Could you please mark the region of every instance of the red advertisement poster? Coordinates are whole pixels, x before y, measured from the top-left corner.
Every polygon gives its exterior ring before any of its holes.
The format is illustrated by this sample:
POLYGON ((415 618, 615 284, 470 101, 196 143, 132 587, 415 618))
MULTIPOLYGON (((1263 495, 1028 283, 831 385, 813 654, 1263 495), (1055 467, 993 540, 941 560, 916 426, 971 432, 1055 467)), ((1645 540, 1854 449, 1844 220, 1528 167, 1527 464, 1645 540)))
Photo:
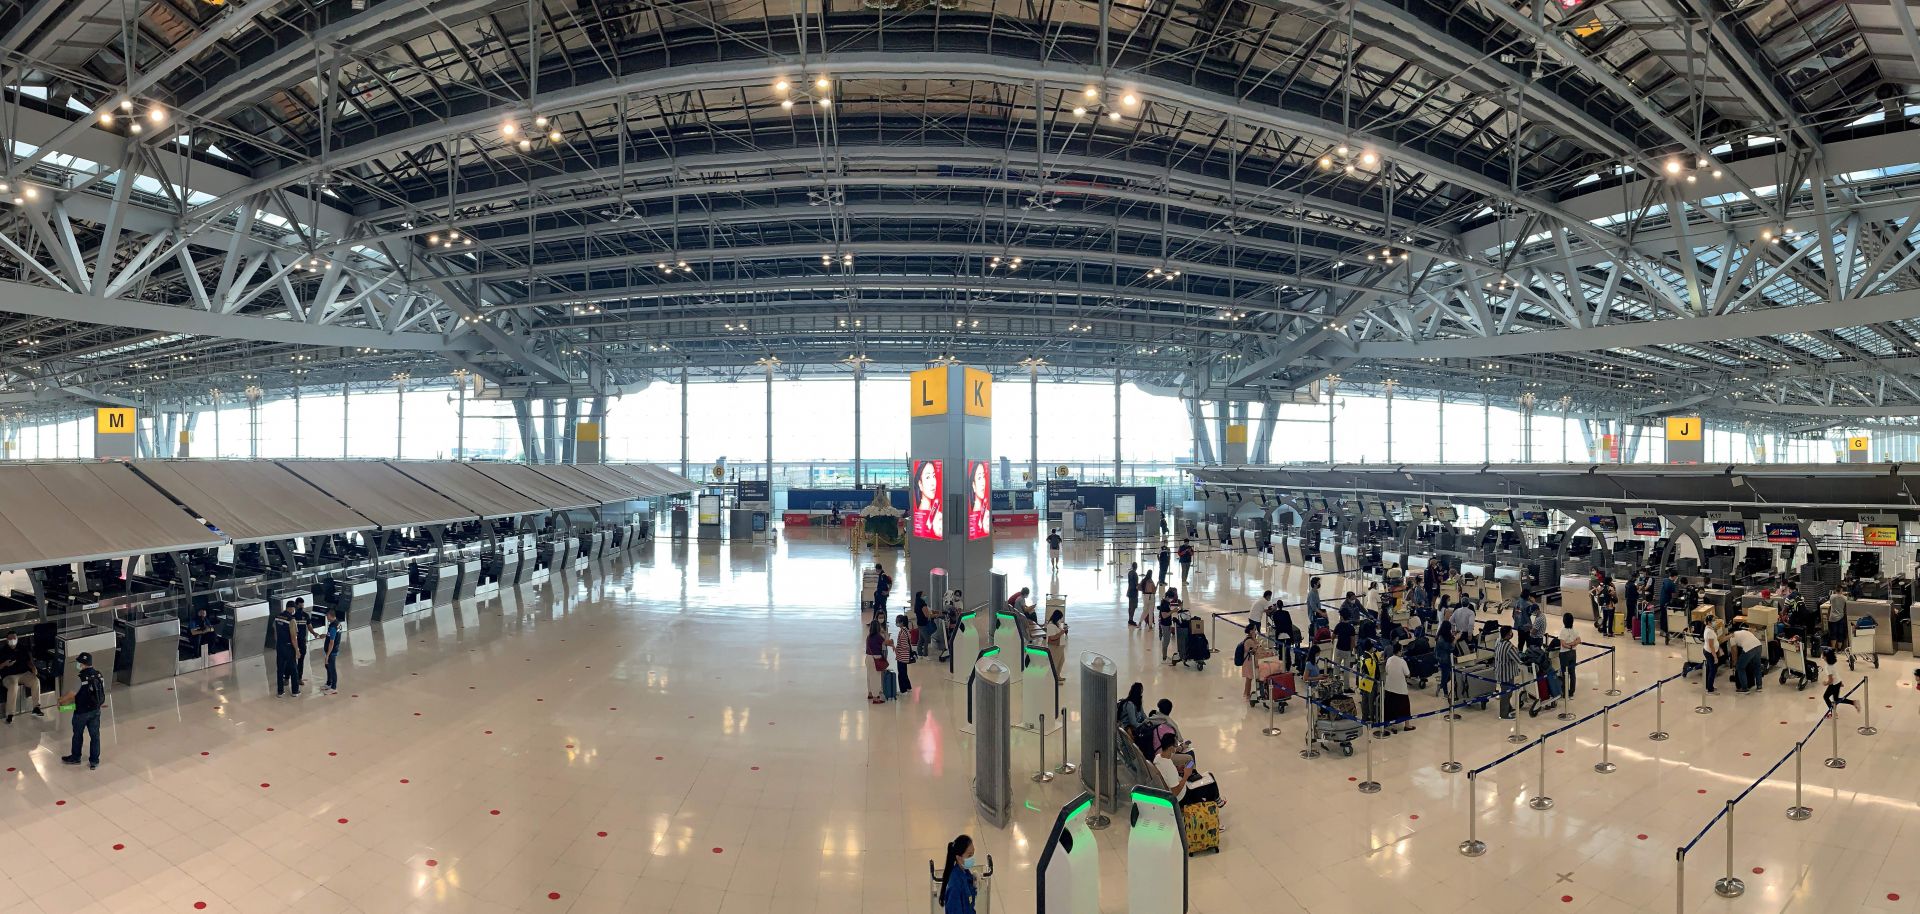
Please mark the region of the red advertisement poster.
POLYGON ((987 461, 970 461, 969 466, 969 489, 967 521, 968 525, 968 540, 990 537, 992 530, 990 470, 987 461))
POLYGON ((925 539, 944 539, 944 516, 943 512, 944 486, 942 462, 937 460, 917 461, 914 466, 911 499, 912 514, 911 519, 913 535, 925 539))

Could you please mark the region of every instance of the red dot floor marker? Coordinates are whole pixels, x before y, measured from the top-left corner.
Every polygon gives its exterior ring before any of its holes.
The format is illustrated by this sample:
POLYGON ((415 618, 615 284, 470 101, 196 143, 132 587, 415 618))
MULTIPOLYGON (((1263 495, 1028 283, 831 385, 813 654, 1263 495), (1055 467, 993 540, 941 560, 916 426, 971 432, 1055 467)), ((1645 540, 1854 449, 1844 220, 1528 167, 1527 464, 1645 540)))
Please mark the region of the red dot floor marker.
POLYGON ((712 854, 720 854, 724 853, 724 849, 720 847, 716 847, 712 848, 712 854))
POLYGON ((156 730, 157 728, 156 726, 150 725, 145 728, 148 730, 156 730))
POLYGON ((330 751, 326 754, 330 757, 337 757, 338 752, 330 751))
POLYGON ((438 861, 435 859, 427 859, 424 864, 429 867, 437 867, 438 861))
POLYGON ((656 756, 655 759, 657 761, 662 761, 664 760, 664 756, 656 756))
POLYGON ((413 712, 413 716, 418 717, 422 716, 422 712, 413 712))
POLYGON ((557 892, 550 892, 547 897, 551 900, 558 900, 561 898, 561 894, 557 892))
POLYGON ((266 789, 271 787, 270 783, 263 782, 259 784, 259 788, 266 789))
POLYGON ((1410 820, 1417 820, 1421 817, 1417 814, 1408 815, 1410 820))
POLYGON ((53 804, 57 806, 62 806, 66 805, 67 801, 65 800, 58 800, 53 804))
POLYGON ((1636 836, 1638 840, 1646 840, 1650 837, 1646 834, 1639 834, 1636 836))
POLYGON ((604 831, 600 831, 596 833, 597 837, 601 837, 603 838, 608 836, 608 832, 604 831))
POLYGON ((203 901, 196 901, 193 906, 195 910, 203 910, 208 907, 207 903, 203 901))
POLYGON ((349 820, 346 818, 340 818, 336 820, 338 824, 348 824, 349 820))
POLYGON ((267 727, 265 728, 266 732, 274 732, 275 728, 271 727, 267 727))
POLYGON ((758 771, 761 770, 759 766, 752 766, 750 770, 754 771, 758 771))
POLYGON ((1698 789, 1696 792, 1703 795, 1707 793, 1707 789, 1698 789))
POLYGON ((1564 754, 1566 750, 1562 749, 1557 749, 1555 750, 1556 754, 1564 754))
POLYGON ((409 784, 410 780, 406 778, 399 779, 399 783, 404 784, 409 784))
POLYGON ((566 743, 565 748, 571 749, 575 748, 574 744, 567 744, 566 743))
POLYGON ((1749 752, 1743 752, 1741 757, 1751 757, 1751 753, 1749 752))
POLYGON ((1765 871, 1764 867, 1753 867, 1751 871, 1755 874, 1763 874, 1765 871))
POLYGON ((618 711, 618 707, 610 707, 609 710, 612 711, 618 711))
POLYGON ((499 816, 501 813, 501 811, 497 809, 490 810, 490 815, 495 816, 499 816))
MULTIPOLYGON (((203 751, 199 754, 204 757, 211 755, 210 752, 203 751)), ((11 768, 7 770, 12 770, 11 768)))
POLYGON ((1573 901, 1573 897, 1569 895, 1563 895, 1560 900, 1564 903, 1569 903, 1573 901))
POLYGON ((120 851, 125 849, 125 844, 117 843, 111 846, 114 851, 120 851))
POLYGON ((1357 777, 1350 776, 1346 779, 1351 782, 1357 781, 1357 777))
POLYGON ((1898 901, 1901 896, 1897 893, 1889 893, 1886 898, 1891 901, 1898 901))

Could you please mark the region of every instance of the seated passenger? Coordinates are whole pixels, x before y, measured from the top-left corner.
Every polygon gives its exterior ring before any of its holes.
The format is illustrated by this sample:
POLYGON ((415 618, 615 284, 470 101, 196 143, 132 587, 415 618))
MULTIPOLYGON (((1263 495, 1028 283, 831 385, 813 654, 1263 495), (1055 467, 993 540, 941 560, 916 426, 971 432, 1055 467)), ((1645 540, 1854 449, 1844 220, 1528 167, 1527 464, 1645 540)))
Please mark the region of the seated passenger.
POLYGON ((1210 775, 1201 776, 1189 756, 1184 763, 1177 761, 1176 738, 1169 734, 1161 737, 1158 751, 1154 759, 1154 765, 1166 787, 1175 797, 1176 802, 1182 805, 1211 801, 1223 807, 1217 784, 1210 775))

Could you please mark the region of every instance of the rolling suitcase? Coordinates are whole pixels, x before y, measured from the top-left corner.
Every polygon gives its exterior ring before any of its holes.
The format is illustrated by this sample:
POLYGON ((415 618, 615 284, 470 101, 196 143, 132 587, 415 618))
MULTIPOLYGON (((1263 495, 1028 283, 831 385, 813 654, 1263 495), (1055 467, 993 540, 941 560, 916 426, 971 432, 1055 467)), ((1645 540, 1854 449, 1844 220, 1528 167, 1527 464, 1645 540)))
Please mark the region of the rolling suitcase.
POLYGON ((1218 806, 1213 800, 1181 805, 1186 852, 1189 857, 1208 852, 1218 852, 1220 848, 1218 806))
POLYGON ((897 678, 894 670, 883 671, 882 680, 882 697, 886 700, 893 700, 898 697, 897 684, 897 678))
POLYGON ((1644 645, 1653 645, 1657 634, 1656 629, 1655 612, 1650 609, 1641 611, 1638 616, 1638 635, 1640 642, 1644 645))

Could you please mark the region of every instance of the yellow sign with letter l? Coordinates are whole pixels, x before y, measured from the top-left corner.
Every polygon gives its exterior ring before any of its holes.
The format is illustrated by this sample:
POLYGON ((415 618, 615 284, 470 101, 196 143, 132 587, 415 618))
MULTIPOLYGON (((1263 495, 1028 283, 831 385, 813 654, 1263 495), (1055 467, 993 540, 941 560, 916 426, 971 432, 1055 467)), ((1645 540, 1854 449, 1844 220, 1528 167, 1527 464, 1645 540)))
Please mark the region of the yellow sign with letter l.
POLYGON ((910 373, 910 417, 944 415, 949 411, 948 396, 948 366, 942 365, 910 373))

